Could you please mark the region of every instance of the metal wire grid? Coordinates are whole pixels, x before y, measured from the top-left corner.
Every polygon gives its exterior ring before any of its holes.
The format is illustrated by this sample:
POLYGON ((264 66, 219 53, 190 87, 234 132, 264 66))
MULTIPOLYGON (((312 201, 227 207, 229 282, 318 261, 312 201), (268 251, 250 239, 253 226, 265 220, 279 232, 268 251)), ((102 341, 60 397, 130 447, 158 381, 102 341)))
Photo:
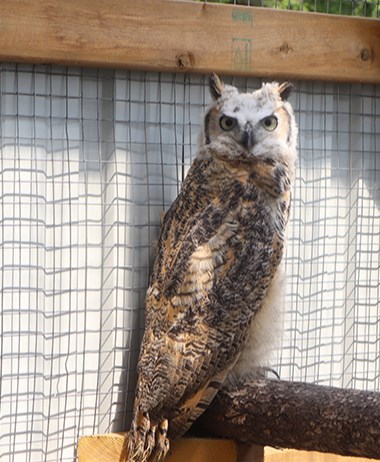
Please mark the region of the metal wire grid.
MULTIPOLYGON (((38 66, 2 65, 0 74, 1 144, 0 172, 1 196, 0 258, 1 262, 1 342, 0 461, 73 461, 79 435, 126 429, 133 400, 136 361, 142 332, 144 297, 153 256, 152 243, 158 237, 160 213, 172 203, 196 150, 202 112, 209 99, 204 77, 166 74, 83 70, 38 66)), ((283 378, 380 390, 379 343, 380 169, 378 151, 380 140, 380 88, 375 86, 298 82, 292 99, 300 129, 300 157, 287 254, 288 291, 283 344, 275 366, 283 378)), ((243 89, 259 86, 259 80, 236 78, 231 81, 243 89)))
POLYGON ((289 284, 287 331, 280 360, 281 375, 298 380, 314 381, 338 386, 379 390, 380 384, 379 356, 380 352, 380 322, 379 318, 380 298, 380 219, 379 132, 379 86, 312 84, 300 84, 296 102, 300 132, 300 158, 287 257, 289 284))
POLYGON ((215 3, 250 6, 292 10, 332 14, 378 18, 380 17, 380 0, 186 0, 189 1, 197 1, 205 3, 215 3))

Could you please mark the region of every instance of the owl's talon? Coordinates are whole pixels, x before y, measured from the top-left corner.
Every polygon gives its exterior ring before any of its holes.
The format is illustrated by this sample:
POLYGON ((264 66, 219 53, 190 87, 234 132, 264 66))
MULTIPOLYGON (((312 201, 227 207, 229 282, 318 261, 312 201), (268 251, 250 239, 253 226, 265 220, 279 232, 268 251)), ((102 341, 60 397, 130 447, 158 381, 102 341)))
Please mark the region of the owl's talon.
POLYGON ((153 462, 159 462, 163 461, 166 455, 169 450, 169 441, 167 437, 168 425, 168 420, 164 420, 159 424, 158 429, 156 433, 156 439, 155 446, 153 454, 153 462))

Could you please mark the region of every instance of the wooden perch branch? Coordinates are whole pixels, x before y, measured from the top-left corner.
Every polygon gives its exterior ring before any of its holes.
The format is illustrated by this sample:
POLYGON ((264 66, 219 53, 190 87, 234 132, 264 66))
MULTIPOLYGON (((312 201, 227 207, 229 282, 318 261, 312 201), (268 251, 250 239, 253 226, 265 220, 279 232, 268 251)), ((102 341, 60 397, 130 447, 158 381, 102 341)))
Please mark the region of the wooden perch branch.
POLYGON ((238 389, 224 389, 220 391, 211 406, 199 420, 196 425, 201 428, 203 433, 231 438, 240 442, 333 453, 342 455, 359 456, 380 459, 380 393, 335 388, 302 383, 258 379, 248 382, 238 389))

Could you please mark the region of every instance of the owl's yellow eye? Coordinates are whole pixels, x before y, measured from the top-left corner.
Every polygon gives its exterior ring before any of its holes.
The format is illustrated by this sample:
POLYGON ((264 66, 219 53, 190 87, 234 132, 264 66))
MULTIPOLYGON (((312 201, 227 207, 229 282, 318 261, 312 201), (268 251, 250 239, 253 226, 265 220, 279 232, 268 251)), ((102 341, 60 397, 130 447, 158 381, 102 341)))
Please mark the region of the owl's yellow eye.
POLYGON ((221 128, 225 131, 229 131, 233 129, 236 126, 237 120, 234 118, 226 116, 222 116, 220 120, 220 124, 221 128))
POLYGON ((278 120, 277 117, 273 116, 269 116, 261 120, 260 122, 263 127, 264 128, 268 131, 274 131, 276 128, 278 124, 278 120))

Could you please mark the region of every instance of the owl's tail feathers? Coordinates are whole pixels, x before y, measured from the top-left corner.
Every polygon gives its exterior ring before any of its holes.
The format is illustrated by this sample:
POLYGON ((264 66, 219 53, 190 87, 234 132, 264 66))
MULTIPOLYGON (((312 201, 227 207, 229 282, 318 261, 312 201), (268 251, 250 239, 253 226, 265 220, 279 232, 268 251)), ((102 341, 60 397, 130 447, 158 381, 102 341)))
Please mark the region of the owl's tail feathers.
POLYGON ((169 448, 169 441, 167 437, 168 426, 168 422, 166 419, 157 425, 151 425, 149 414, 140 410, 138 410, 136 414, 129 433, 127 447, 127 462, 161 462, 164 460, 169 448))

